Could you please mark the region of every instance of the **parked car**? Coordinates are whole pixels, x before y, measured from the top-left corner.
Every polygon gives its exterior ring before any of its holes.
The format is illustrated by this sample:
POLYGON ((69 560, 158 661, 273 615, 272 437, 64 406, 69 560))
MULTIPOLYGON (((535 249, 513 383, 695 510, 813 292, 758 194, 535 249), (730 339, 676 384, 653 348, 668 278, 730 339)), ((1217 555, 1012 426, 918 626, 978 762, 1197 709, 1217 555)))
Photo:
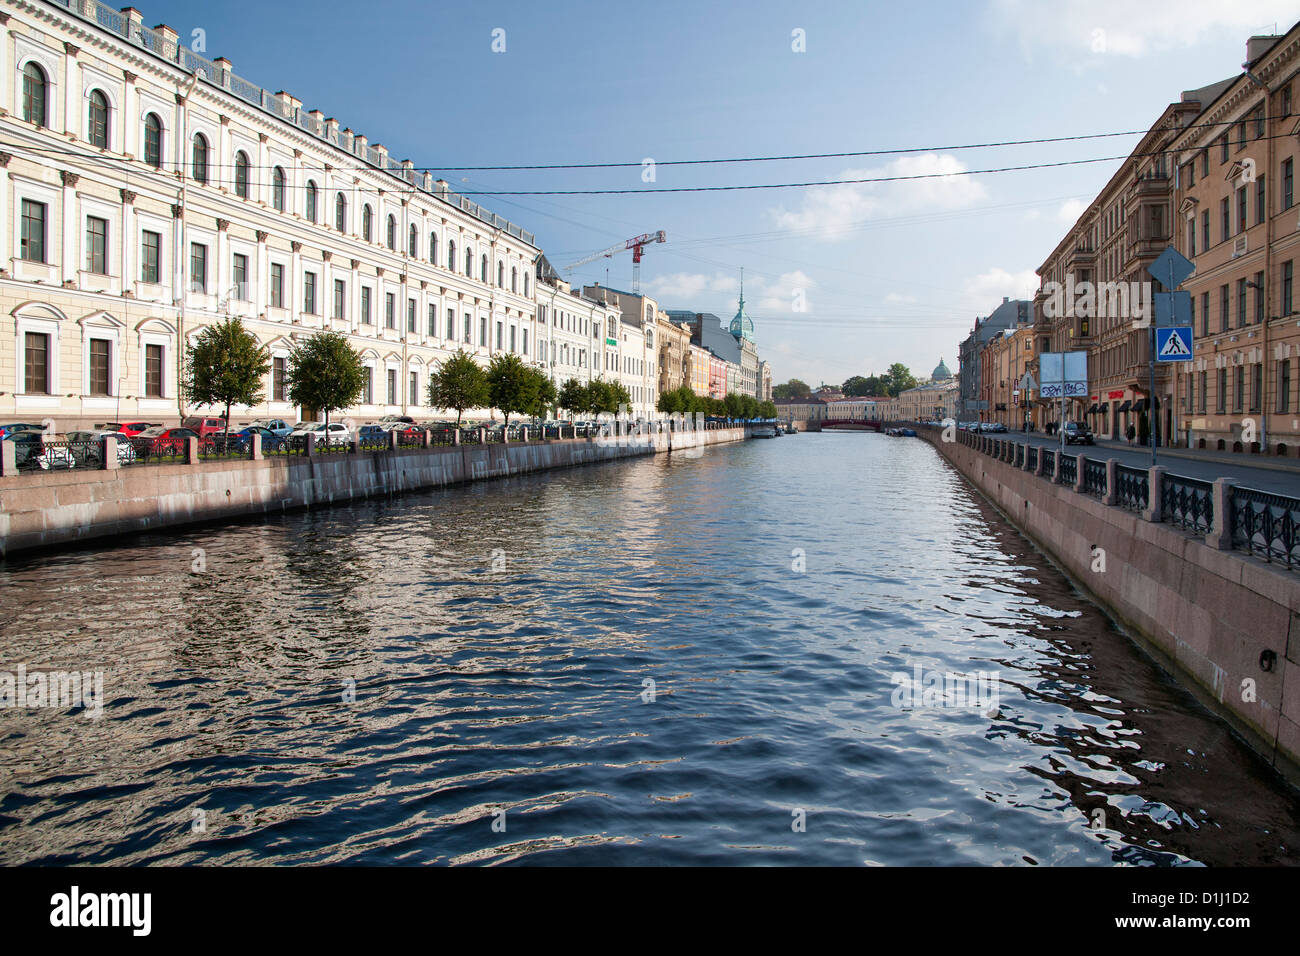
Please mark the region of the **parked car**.
POLYGON ((1063 425, 1062 435, 1066 444, 1080 444, 1093 445, 1095 441, 1094 435, 1085 423, 1069 421, 1063 425))
POLYGON ((381 417, 380 424, 389 422, 407 424, 414 424, 415 420, 411 416, 391 415, 381 417))
POLYGON ((364 443, 371 444, 382 443, 387 446, 389 439, 389 431, 380 425, 376 424, 366 424, 359 427, 357 434, 358 440, 364 443))
POLYGON ((314 434, 318 442, 328 438, 330 442, 351 441, 351 432, 347 425, 339 422, 332 422, 327 425, 323 423, 300 423, 300 427, 296 428, 287 439, 291 447, 301 447, 308 434, 314 434))
POLYGON ((79 464, 98 468, 103 463, 102 438, 110 436, 117 439, 116 454, 119 465, 134 463, 137 457, 130 437, 120 431, 97 427, 95 430, 69 432, 66 437, 69 442, 89 443, 78 453, 74 452, 74 458, 79 458, 79 464))
POLYGON ((139 422, 122 423, 117 430, 132 438, 136 437, 146 430, 152 428, 162 428, 161 423, 139 422))
POLYGON ((246 427, 258 427, 263 428, 271 432, 279 438, 286 438, 291 434, 294 428, 285 421, 280 419, 259 419, 249 423, 246 427))
POLYGON ((43 426, 39 424, 23 423, 0 424, 0 439, 6 438, 18 432, 27 431, 33 431, 44 432, 43 426))
POLYGON ((263 453, 278 451, 285 444, 287 439, 277 434, 270 429, 259 425, 250 425, 230 433, 228 440, 224 432, 212 436, 211 440, 217 447, 221 447, 224 440, 229 450, 243 453, 248 451, 254 434, 261 435, 263 453))
POLYGON ((68 448, 51 446, 44 432, 38 428, 21 430, 8 434, 3 440, 13 441, 15 445, 15 463, 19 468, 28 467, 38 467, 44 470, 75 467, 77 462, 68 448))
POLYGON ((188 417, 181 422, 181 427, 186 428, 196 433, 201 439, 226 430, 226 423, 224 419, 211 417, 188 417))
POLYGON ((168 428, 160 424, 146 428, 133 438, 133 445, 137 454, 143 457, 163 455, 178 455, 182 453, 185 438, 200 438, 193 430, 182 427, 168 428))

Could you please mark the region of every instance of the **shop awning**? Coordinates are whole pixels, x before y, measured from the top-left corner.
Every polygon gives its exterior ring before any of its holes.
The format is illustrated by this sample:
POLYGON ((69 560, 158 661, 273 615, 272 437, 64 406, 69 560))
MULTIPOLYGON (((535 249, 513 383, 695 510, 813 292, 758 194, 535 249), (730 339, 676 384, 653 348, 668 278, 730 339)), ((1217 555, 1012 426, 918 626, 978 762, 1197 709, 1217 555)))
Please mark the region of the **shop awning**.
POLYGON ((1132 404, 1130 400, 1126 400, 1115 410, 1120 413, 1126 412, 1130 410, 1132 404))
POLYGON ((1099 405, 1099 412, 1105 413, 1109 411, 1110 406, 1110 402, 1104 402, 1099 405))
POLYGON ((1139 399, 1133 403, 1132 412, 1139 413, 1145 410, 1147 406, 1147 400, 1145 398, 1139 399))
POLYGON ((1098 405, 1094 403, 1087 410, 1086 414, 1095 414, 1098 410, 1098 405))

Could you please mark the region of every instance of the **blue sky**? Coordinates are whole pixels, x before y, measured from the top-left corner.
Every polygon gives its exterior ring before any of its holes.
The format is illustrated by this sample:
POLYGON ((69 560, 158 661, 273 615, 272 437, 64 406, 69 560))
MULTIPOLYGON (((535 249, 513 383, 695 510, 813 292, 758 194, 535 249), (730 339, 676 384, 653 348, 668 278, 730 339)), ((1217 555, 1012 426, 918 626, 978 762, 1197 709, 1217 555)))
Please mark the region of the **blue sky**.
MULTIPOLYGON (((227 56, 238 74, 273 91, 282 89, 421 167, 677 160, 913 148, 1145 129, 1179 93, 1239 73, 1248 35, 1288 29, 1300 16, 1300 4, 1275 0, 1043 0, 975 0, 943 3, 779 2, 538 3, 278 2, 143 0, 145 24, 167 23, 186 37, 202 28, 208 57, 227 56), (505 52, 491 49, 497 29, 504 30, 505 52), (805 52, 793 50, 795 30, 803 30, 805 52)), ((646 252, 642 286, 665 307, 734 314, 741 266, 761 356, 773 362, 774 378, 836 383, 901 362, 926 375, 942 355, 955 370, 957 344, 975 319, 1009 296, 1029 296, 1038 283, 1032 273, 1119 163, 883 184, 708 193, 595 196, 475 196, 479 202, 533 231, 557 268, 635 234, 664 229, 669 241, 646 252)), ((1124 155, 1137 136, 1070 143, 833 159, 701 166, 655 166, 655 182, 643 182, 641 166, 625 169, 443 173, 458 191, 607 189, 792 182, 943 172, 1124 155)), ((631 256, 627 254, 575 270, 571 281, 631 286, 631 256)))

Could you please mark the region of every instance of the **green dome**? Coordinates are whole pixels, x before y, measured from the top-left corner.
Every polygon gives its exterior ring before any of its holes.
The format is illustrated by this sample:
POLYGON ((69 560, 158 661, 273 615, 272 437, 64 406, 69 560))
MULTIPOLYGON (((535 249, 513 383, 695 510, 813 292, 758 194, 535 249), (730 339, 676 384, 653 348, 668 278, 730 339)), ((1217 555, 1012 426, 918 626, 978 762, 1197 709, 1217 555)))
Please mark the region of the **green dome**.
POLYGON ((933 381, 951 381, 952 375, 941 357, 939 364, 932 373, 931 377, 933 381))

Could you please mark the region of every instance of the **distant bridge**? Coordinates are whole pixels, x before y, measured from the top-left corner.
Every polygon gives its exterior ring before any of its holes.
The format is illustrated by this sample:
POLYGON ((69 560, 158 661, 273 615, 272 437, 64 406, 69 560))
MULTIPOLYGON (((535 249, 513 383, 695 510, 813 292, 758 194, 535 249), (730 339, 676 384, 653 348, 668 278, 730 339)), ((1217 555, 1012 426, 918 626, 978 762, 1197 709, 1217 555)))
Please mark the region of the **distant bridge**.
POLYGON ((869 430, 878 432, 882 431, 884 424, 882 420, 868 419, 825 419, 820 422, 822 430, 832 429, 837 430, 869 430))

